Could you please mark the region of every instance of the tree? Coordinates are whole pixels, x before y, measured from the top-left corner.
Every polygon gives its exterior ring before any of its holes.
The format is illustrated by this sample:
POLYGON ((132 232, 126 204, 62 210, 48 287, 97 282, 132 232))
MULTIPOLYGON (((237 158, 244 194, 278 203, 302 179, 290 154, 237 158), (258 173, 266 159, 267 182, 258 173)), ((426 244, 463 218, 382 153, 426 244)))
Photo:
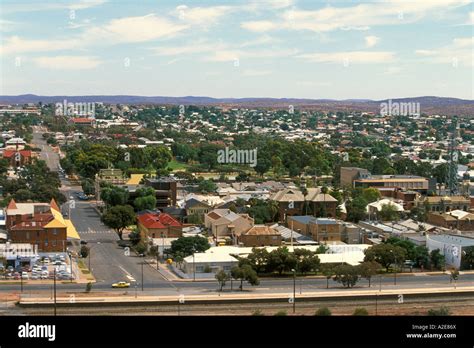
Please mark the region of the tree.
POLYGON ((355 309, 353 313, 353 316, 368 316, 368 312, 367 309, 366 309, 362 307, 359 307, 355 309))
POLYGON ((362 190, 362 197, 368 202, 366 203, 371 203, 377 201, 381 196, 380 191, 374 188, 366 188, 362 190))
POLYGON ((428 316, 448 316, 450 315, 450 311, 448 307, 443 306, 437 309, 434 308, 429 310, 428 312, 428 316))
POLYGON ((466 269, 472 269, 472 265, 474 264, 474 247, 464 247, 462 251, 463 254, 461 260, 461 269, 465 270, 466 269))
POLYGON ((129 205, 118 205, 110 208, 102 217, 102 222, 109 227, 115 230, 121 240, 123 240, 122 235, 125 228, 135 223, 136 219, 135 214, 133 208, 129 205))
POLYGON ((321 307, 323 308, 319 308, 315 313, 315 316, 331 316, 332 314, 328 307, 321 307))
POLYGON ((334 268, 334 280, 342 284, 344 287, 351 288, 356 284, 359 279, 358 270, 355 266, 349 265, 339 265, 334 268))
POLYGON ((259 280, 257 274, 253 268, 249 265, 248 264, 246 265, 238 266, 234 266, 231 270, 231 276, 233 279, 240 280, 241 283, 239 287, 242 292, 243 289, 243 281, 247 281, 251 286, 259 285, 259 280))
POLYGON ((87 178, 81 181, 81 183, 82 189, 85 195, 94 195, 95 193, 95 185, 93 180, 88 178, 87 178))
POLYGON ((346 201, 347 216, 347 220, 354 222, 358 222, 360 220, 364 219, 364 218, 366 214, 366 208, 368 203, 363 197, 359 196, 347 202, 346 201))
POLYGON ((230 280, 230 276, 223 270, 219 270, 215 275, 215 277, 219 284, 219 291, 223 291, 222 290, 228 280, 230 280))
POLYGON ((148 210, 154 210, 156 206, 157 200, 155 196, 153 195, 148 195, 150 196, 138 197, 136 198, 133 203, 137 211, 148 210))
POLYGON ((395 245, 383 243, 381 244, 375 245, 365 250, 365 256, 364 261, 375 261, 380 264, 388 270, 392 264, 398 264, 402 262, 406 259, 406 251, 401 247, 395 245))
POLYGON ((128 191, 124 188, 116 186, 107 186, 109 187, 104 187, 101 191, 100 195, 101 199, 105 202, 107 206, 111 206, 124 205, 127 203, 128 199, 128 191))
POLYGON ((287 272, 296 267, 296 259, 294 254, 290 253, 287 247, 279 247, 269 253, 268 263, 267 264, 269 272, 277 271, 280 276, 283 272, 287 272))
POLYGON ((316 250, 315 253, 318 254, 325 254, 329 249, 329 247, 324 244, 320 244, 316 250))
POLYGON ((89 254, 89 248, 87 246, 83 245, 82 245, 80 249, 80 256, 83 258, 87 258, 89 254))
POLYGON ((320 261, 316 253, 306 249, 298 248, 294 250, 294 255, 296 259, 296 270, 304 274, 310 272, 315 271, 319 268, 320 261))
POLYGON ((92 289, 92 283, 90 282, 89 281, 86 285, 86 290, 84 290, 88 293, 90 293, 92 289))
POLYGON ((193 254, 193 252, 198 253, 203 252, 210 248, 210 245, 207 239, 200 236, 195 236, 193 237, 181 237, 176 240, 172 241, 171 244, 170 252, 174 257, 179 253, 186 257, 193 254))
POLYGON ((259 274, 267 272, 267 266, 269 259, 269 252, 264 248, 254 248, 256 247, 252 248, 252 252, 244 260, 250 264, 253 269, 259 274))
POLYGON ((334 266, 330 264, 323 264, 321 268, 322 274, 326 277, 327 283, 327 290, 329 287, 329 280, 333 277, 334 273, 335 275, 334 266))
POLYGON ((382 220, 383 221, 395 221, 399 219, 399 213, 395 205, 391 204, 383 204, 380 211, 379 210, 378 214, 382 220))
POLYGON ((439 249, 434 249, 436 250, 432 250, 430 254, 430 263, 432 267, 436 269, 440 269, 444 266, 445 262, 445 258, 444 255, 442 255, 439 249))
POLYGON ((198 188, 198 190, 203 193, 210 193, 215 192, 215 191, 217 188, 216 184, 213 181, 209 180, 203 180, 199 183, 198 188))
POLYGON ((380 264, 374 261, 368 261, 362 263, 357 266, 358 272, 361 277, 367 279, 369 282, 369 288, 371 285, 371 278, 380 270, 381 266, 380 264))
POLYGON ((456 282, 459 276, 459 271, 456 269, 454 268, 450 270, 450 282, 454 281, 456 282))

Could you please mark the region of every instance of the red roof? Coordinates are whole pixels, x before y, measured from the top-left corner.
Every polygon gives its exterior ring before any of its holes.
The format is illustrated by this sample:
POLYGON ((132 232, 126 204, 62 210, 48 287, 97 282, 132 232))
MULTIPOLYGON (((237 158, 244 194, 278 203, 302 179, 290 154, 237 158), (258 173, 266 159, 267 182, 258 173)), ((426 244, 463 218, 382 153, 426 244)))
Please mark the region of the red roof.
POLYGON ((168 226, 179 227, 183 226, 179 222, 168 214, 164 213, 157 214, 151 213, 147 213, 139 216, 138 219, 141 224, 146 228, 167 228, 168 226))
POLYGON ((72 118, 72 122, 77 123, 93 123, 94 121, 94 119, 92 118, 72 118))
POLYGON ((22 157, 31 157, 31 150, 22 150, 18 151, 14 150, 4 150, 3 153, 3 158, 9 158, 13 156, 18 152, 20 153, 22 157))
POLYGON ((17 209, 17 206, 15 200, 12 198, 7 207, 7 211, 9 209, 17 209))

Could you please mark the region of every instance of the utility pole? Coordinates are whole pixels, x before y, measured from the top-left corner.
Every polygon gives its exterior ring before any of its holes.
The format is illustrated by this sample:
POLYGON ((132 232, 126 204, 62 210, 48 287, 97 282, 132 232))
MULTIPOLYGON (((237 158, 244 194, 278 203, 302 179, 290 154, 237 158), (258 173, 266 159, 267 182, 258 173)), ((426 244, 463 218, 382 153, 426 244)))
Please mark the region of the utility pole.
POLYGON ((57 308, 56 301, 57 301, 56 294, 56 269, 55 267, 53 271, 54 277, 54 315, 55 317, 57 312, 57 308))

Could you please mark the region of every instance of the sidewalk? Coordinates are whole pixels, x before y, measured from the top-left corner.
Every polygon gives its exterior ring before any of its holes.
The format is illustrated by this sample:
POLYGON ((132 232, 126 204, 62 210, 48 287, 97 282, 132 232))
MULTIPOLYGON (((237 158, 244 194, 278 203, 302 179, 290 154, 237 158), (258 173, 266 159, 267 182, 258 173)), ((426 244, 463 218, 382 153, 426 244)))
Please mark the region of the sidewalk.
MULTIPOLYGON (((102 304, 135 303, 139 302, 146 303, 168 303, 172 304, 177 303, 219 302, 260 301, 284 300, 292 301, 292 294, 278 293, 263 293, 239 292, 237 293, 221 293, 202 295, 186 295, 182 294, 161 296, 138 296, 136 297, 132 294, 124 296, 100 296, 76 297, 73 304, 102 304)), ((445 295, 450 296, 457 293, 465 293, 474 294, 474 286, 466 286, 468 287, 448 288, 408 289, 392 289, 380 291, 376 289, 370 290, 362 290, 340 289, 328 292, 317 291, 315 292, 307 292, 303 294, 296 294, 295 299, 314 300, 326 298, 351 297, 376 297, 381 296, 418 295, 422 296, 437 295, 445 295)), ((32 298, 22 298, 19 303, 24 306, 45 305, 53 304, 51 298, 32 297, 32 298)), ((60 304, 72 304, 69 297, 57 297, 56 302, 60 304)))

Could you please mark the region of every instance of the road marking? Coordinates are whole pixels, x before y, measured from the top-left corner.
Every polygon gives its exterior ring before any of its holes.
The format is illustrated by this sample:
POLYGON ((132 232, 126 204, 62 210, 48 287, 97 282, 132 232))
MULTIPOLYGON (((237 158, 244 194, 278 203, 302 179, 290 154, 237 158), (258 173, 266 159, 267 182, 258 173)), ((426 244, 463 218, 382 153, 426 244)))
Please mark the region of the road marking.
POLYGON ((132 276, 126 275, 126 276, 131 282, 135 282, 136 281, 132 276))
POLYGON ((132 275, 121 266, 119 264, 119 267, 125 274, 127 278, 131 281, 135 281, 135 280, 132 275))

